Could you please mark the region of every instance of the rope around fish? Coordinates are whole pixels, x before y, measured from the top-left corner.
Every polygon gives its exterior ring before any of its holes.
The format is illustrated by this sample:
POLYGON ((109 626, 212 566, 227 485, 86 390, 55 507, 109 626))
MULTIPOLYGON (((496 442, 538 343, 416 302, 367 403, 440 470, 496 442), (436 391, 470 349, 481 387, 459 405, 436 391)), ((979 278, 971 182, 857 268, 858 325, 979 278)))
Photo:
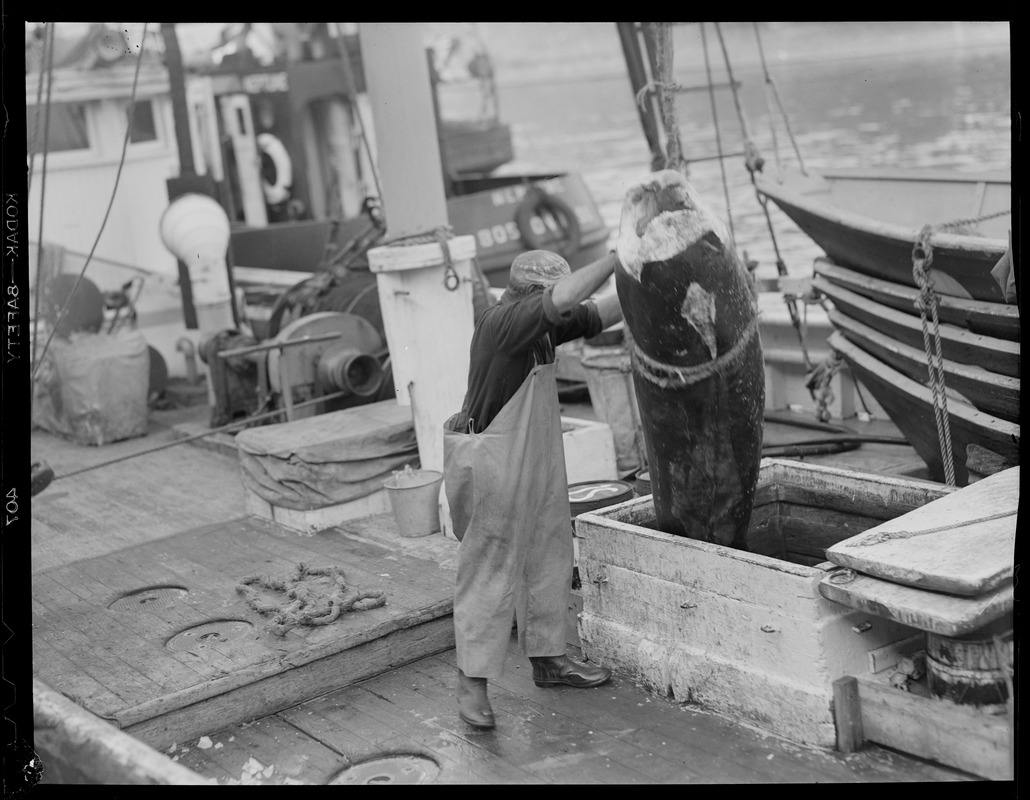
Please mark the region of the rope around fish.
POLYGON ((378 590, 366 591, 347 589, 343 570, 335 566, 316 568, 299 563, 293 573, 276 578, 268 575, 253 575, 244 577, 236 587, 236 592, 243 596, 250 607, 262 615, 272 614, 268 624, 269 633, 281 637, 298 625, 326 625, 335 621, 343 612, 369 610, 386 604, 385 592, 378 590), (263 588, 283 593, 289 598, 288 602, 277 603, 265 600, 263 595, 251 586, 255 584, 263 588), (308 578, 332 577, 332 586, 326 591, 320 591, 315 583, 308 578))

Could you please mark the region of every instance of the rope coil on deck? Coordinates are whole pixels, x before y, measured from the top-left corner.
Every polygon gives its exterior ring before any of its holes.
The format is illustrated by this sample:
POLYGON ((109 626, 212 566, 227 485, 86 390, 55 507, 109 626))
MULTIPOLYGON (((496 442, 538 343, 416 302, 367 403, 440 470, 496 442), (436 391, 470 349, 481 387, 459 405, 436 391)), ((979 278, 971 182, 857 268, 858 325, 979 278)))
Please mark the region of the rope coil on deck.
POLYGON ((236 589, 252 609, 263 615, 272 614, 268 627, 270 633, 281 637, 298 625, 327 625, 336 620, 342 612, 367 610, 385 605, 386 599, 385 592, 379 590, 365 591, 347 588, 343 570, 335 566, 316 568, 299 563, 293 573, 278 578, 267 575, 253 575, 242 578, 236 589), (252 585, 286 594, 290 601, 278 603, 266 600, 252 585), (332 584, 327 591, 307 579, 331 576, 332 584))

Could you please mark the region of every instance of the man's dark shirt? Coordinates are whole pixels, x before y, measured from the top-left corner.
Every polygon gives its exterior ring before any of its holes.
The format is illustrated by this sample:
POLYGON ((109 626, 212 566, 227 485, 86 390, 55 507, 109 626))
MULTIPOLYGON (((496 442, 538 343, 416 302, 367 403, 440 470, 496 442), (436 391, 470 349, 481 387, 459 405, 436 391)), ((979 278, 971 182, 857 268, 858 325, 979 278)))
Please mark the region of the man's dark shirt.
POLYGON ((486 310, 476 326, 471 344, 468 388, 462 412, 453 422, 455 430, 467 431, 467 420, 472 419, 473 431, 482 432, 519 388, 535 366, 554 362, 556 345, 582 337, 590 338, 601 333, 602 323, 594 302, 583 302, 564 314, 559 313, 552 300, 553 285, 514 301, 503 300, 486 310))

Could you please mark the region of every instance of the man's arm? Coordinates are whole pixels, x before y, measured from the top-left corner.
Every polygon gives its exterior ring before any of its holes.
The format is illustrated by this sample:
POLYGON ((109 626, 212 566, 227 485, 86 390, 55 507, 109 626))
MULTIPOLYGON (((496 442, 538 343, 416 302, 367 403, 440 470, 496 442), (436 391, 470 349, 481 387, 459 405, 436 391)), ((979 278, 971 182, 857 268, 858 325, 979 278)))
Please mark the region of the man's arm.
POLYGON ((602 258, 575 271, 558 281, 554 286, 551 299, 558 312, 563 314, 588 298, 604 284, 612 274, 619 262, 615 253, 609 253, 602 258))
POLYGON ((623 319, 623 314, 617 293, 613 291, 609 294, 596 298, 594 302, 597 308, 602 324, 602 331, 623 319))

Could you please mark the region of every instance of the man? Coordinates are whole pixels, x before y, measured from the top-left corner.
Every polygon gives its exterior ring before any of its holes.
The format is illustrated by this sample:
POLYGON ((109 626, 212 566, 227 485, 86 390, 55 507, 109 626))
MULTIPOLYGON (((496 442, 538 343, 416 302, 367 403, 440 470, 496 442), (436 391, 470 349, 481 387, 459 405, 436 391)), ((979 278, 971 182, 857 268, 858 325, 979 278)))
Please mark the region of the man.
POLYGON ((592 302, 587 300, 612 274, 619 261, 613 252, 573 273, 564 258, 548 251, 535 250, 519 254, 512 263, 508 287, 499 303, 486 310, 477 323, 471 345, 468 387, 462 410, 444 423, 445 486, 456 536, 461 540, 454 606, 460 718, 477 729, 491 729, 496 725, 487 695, 487 681, 502 674, 514 611, 522 650, 530 658, 537 686, 566 685, 583 688, 600 685, 610 678, 610 670, 574 662, 565 653, 565 620, 573 567, 573 549, 563 443, 555 375, 555 346, 582 337, 591 338, 623 317, 615 292, 592 302))

